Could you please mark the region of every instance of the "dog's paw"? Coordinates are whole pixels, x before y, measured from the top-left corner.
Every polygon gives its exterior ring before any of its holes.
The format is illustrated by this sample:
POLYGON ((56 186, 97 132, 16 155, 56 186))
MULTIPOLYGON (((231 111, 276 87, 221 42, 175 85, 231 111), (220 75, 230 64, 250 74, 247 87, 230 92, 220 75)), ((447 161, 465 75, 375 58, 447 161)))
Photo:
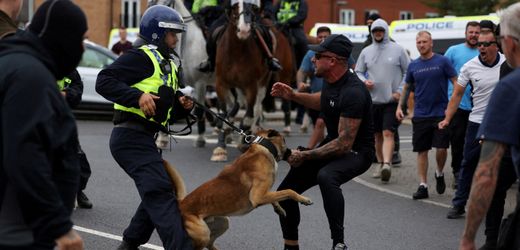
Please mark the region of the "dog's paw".
POLYGON ((278 215, 282 217, 286 217, 286 213, 284 209, 278 204, 273 204, 274 210, 278 215))
POLYGON ((308 205, 312 205, 314 203, 308 198, 304 197, 304 200, 300 202, 302 204, 308 206, 308 205))

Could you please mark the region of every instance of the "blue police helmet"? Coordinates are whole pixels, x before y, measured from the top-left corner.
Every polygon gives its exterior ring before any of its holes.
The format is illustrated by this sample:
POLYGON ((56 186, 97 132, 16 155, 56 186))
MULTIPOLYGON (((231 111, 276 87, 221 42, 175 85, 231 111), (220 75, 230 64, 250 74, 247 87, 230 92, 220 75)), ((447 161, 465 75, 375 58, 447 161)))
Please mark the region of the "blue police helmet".
POLYGON ((164 37, 167 31, 172 31, 177 33, 186 31, 187 27, 183 20, 182 16, 175 10, 169 7, 162 5, 156 5, 147 9, 144 13, 141 20, 139 32, 139 35, 148 42, 155 45, 159 45, 160 42, 164 37))

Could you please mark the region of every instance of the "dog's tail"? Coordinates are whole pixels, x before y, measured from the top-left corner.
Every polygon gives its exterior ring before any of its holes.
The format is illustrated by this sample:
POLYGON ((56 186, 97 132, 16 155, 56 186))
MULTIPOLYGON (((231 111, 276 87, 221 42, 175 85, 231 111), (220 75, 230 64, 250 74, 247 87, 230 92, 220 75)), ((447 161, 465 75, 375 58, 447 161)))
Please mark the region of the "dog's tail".
POLYGON ((163 159, 163 164, 166 171, 171 180, 174 191, 176 194, 178 201, 183 200, 186 195, 186 188, 182 177, 179 173, 174 166, 173 167, 170 163, 163 159))

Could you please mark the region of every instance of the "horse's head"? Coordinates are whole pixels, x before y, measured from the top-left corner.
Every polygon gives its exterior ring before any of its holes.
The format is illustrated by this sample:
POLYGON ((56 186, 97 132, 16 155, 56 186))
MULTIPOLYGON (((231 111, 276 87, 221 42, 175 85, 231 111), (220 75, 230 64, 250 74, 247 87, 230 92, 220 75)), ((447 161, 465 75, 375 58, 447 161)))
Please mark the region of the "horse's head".
POLYGON ((230 20, 232 24, 236 26, 237 30, 237 37, 242 40, 248 39, 251 33, 251 26, 257 17, 257 13, 259 13, 260 5, 260 0, 231 0, 232 8, 232 12, 231 10, 230 20))

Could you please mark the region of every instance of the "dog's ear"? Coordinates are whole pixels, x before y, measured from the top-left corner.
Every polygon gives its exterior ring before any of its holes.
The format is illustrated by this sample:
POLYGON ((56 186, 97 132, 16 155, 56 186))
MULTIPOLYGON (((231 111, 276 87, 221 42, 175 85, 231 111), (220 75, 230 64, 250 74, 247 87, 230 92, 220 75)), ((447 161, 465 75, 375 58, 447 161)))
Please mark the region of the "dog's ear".
POLYGON ((268 135, 266 136, 271 137, 275 137, 280 135, 281 134, 277 131, 273 129, 269 129, 268 131, 268 135))

